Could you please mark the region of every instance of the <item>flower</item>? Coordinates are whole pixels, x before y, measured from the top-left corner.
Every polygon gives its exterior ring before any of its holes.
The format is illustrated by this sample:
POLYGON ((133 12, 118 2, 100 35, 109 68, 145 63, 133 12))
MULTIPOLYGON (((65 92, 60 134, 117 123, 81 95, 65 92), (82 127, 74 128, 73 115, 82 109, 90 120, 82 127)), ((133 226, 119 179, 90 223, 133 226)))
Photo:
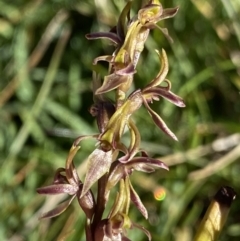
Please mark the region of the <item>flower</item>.
POLYGON ((117 89, 118 100, 119 104, 116 106, 120 106, 125 98, 125 94, 129 89, 132 83, 134 73, 136 73, 136 68, 141 52, 143 51, 145 42, 149 34, 150 29, 156 27, 161 30, 168 39, 171 40, 167 30, 162 28, 157 25, 157 22, 164 19, 174 17, 178 11, 178 7, 169 9, 164 9, 158 0, 150 0, 143 8, 138 11, 138 15, 130 19, 128 18, 130 12, 131 2, 127 3, 121 14, 115 31, 111 31, 107 33, 92 33, 85 36, 89 39, 108 38, 116 45, 116 50, 113 55, 109 55, 97 57, 92 64, 96 64, 100 61, 105 61, 109 62, 111 69, 110 74, 104 77, 103 85, 96 90, 95 94, 101 94, 112 90, 117 89))
POLYGON ((143 104, 146 108, 156 125, 169 136, 177 141, 176 137, 157 113, 151 109, 150 103, 157 101, 162 97, 179 107, 185 106, 182 98, 174 94, 171 90, 171 83, 166 77, 169 69, 166 52, 162 49, 161 53, 156 49, 161 66, 157 76, 143 88, 134 91, 128 95, 136 69, 139 58, 151 29, 156 28, 160 29, 167 38, 171 41, 168 31, 158 26, 158 22, 164 19, 174 17, 179 8, 164 9, 158 0, 151 0, 139 10, 136 16, 130 18, 131 0, 129 0, 125 6, 118 20, 117 25, 108 32, 86 34, 87 39, 107 38, 115 45, 116 49, 112 55, 100 56, 94 59, 93 64, 97 64, 101 60, 109 63, 109 72, 102 82, 94 71, 93 80, 94 103, 90 109, 90 113, 96 118, 99 133, 94 135, 79 136, 74 142, 69 152, 64 168, 59 168, 56 172, 52 185, 40 188, 36 191, 41 194, 54 195, 63 193, 71 196, 70 200, 64 202, 54 209, 42 215, 41 218, 57 216, 65 210, 76 197, 87 218, 85 228, 87 241, 129 241, 127 234, 128 229, 136 228, 142 230, 151 241, 151 234, 141 226, 132 222, 129 216, 129 208, 132 202, 143 216, 148 220, 148 212, 134 188, 130 180, 131 174, 135 171, 150 173, 160 168, 168 170, 167 166, 160 160, 149 157, 146 152, 140 150, 141 136, 139 130, 131 117, 143 104), (80 142, 87 138, 93 138, 98 141, 95 148, 87 158, 87 169, 84 182, 81 181, 75 168, 73 160, 80 147, 80 142), (103 218, 106 205, 109 199, 112 188, 119 183, 119 188, 113 204, 108 215, 103 218), (105 98, 105 93, 115 89, 116 97, 116 104, 105 98), (122 142, 122 136, 127 128, 130 135, 130 143, 127 145, 122 142), (94 183, 98 184, 96 202, 91 189, 94 183))
POLYGON ((172 103, 179 107, 185 107, 185 105, 182 98, 176 95, 170 91, 171 87, 171 83, 169 80, 165 79, 168 72, 168 61, 166 53, 162 48, 162 53, 161 55, 157 49, 156 51, 157 53, 161 62, 161 66, 160 70, 158 74, 142 91, 142 95, 143 103, 154 122, 162 131, 175 140, 177 140, 177 137, 175 135, 168 127, 159 115, 151 109, 148 103, 151 102, 152 104, 153 100, 159 100, 159 96, 160 96, 168 100, 172 103), (167 85, 167 87, 159 86, 164 81, 167 85))
POLYGON ((86 192, 82 195, 83 184, 79 178, 76 170, 72 161, 72 160, 79 148, 78 146, 73 146, 69 153, 66 163, 66 168, 60 168, 56 171, 54 179, 53 184, 45 187, 38 188, 37 191, 40 194, 48 195, 67 194, 73 196, 68 200, 60 204, 52 210, 42 214, 40 218, 47 218, 54 217, 59 215, 66 210, 69 205, 70 205, 74 198, 77 198, 80 206, 89 220, 93 217, 95 206, 95 200, 93 195, 91 191, 86 192))
POLYGON ((105 195, 106 200, 108 196, 110 191, 117 183, 123 179, 127 179, 128 184, 124 184, 128 185, 130 196, 128 196, 129 200, 131 199, 134 204, 146 219, 148 218, 148 214, 146 209, 142 203, 138 195, 134 189, 130 181, 129 176, 135 171, 139 171, 149 173, 153 172, 157 169, 163 168, 162 169, 168 170, 168 167, 160 160, 149 157, 145 152, 142 152, 142 156, 137 156, 131 159, 124 163, 120 162, 120 160, 116 161, 111 167, 108 178, 105 195))
POLYGON ((130 203, 130 195, 131 197, 130 189, 132 186, 128 176, 124 177, 126 178, 120 180, 120 189, 113 206, 109 214, 107 219, 102 220, 99 224, 96 229, 95 236, 95 241, 124 241, 131 240, 126 237, 127 229, 137 228, 144 232, 147 236, 149 241, 151 239, 151 235, 146 229, 139 225, 132 223, 128 215, 130 203))

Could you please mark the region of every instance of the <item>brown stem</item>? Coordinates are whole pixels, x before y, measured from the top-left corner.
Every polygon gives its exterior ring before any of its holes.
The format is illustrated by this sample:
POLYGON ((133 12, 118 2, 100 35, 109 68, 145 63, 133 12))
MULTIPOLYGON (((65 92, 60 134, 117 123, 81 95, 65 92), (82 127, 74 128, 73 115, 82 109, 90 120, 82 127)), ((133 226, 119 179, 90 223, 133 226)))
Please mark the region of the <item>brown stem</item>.
POLYGON ((94 232, 98 224, 101 220, 103 213, 105 209, 106 204, 105 191, 107 182, 108 174, 103 175, 98 181, 98 191, 97 198, 96 209, 94 217, 92 224, 92 229, 94 232))
POLYGON ((91 223, 90 219, 88 219, 86 220, 85 229, 86 241, 94 241, 93 238, 93 234, 91 228, 91 223))

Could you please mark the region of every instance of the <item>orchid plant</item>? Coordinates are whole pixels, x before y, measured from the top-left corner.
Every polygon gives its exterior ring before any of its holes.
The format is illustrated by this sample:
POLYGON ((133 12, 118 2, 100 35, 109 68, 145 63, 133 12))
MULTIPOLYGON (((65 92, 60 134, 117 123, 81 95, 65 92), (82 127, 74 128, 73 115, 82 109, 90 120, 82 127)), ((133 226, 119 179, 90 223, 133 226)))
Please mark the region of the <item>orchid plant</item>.
POLYGON ((37 189, 39 194, 54 195, 62 193, 69 194, 71 198, 50 211, 43 214, 40 218, 49 218, 61 214, 70 204, 76 198, 86 217, 86 224, 85 229, 87 241, 125 241, 130 240, 127 236, 127 229, 137 228, 143 231, 151 241, 151 235, 145 228, 131 221, 128 213, 131 201, 144 217, 148 219, 148 213, 145 207, 130 181, 131 174, 135 171, 150 173, 161 168, 168 170, 167 166, 160 160, 152 158, 140 148, 141 142, 140 133, 131 116, 142 106, 146 108, 153 121, 162 131, 175 140, 178 139, 158 114, 150 108, 150 103, 158 101, 161 97, 180 107, 186 106, 182 99, 171 91, 171 82, 166 78, 169 68, 167 55, 165 50, 156 50, 161 66, 157 76, 147 84, 144 88, 135 90, 128 94, 133 82, 139 58, 151 29, 157 28, 171 41, 167 29, 158 27, 157 23, 164 19, 174 17, 178 11, 178 7, 168 9, 164 9, 159 0, 151 0, 139 10, 136 16, 130 17, 132 1, 128 0, 115 26, 108 32, 91 33, 86 35, 86 39, 93 40, 101 38, 110 40, 115 46, 115 50, 112 55, 100 56, 93 60, 94 65, 101 61, 107 61, 109 65, 109 73, 102 80, 98 73, 93 73, 93 87, 94 103, 89 111, 97 122, 99 134, 78 137, 74 142, 70 150, 64 167, 57 169, 52 185, 37 189), (81 142, 88 138, 96 139, 96 147, 87 158, 87 170, 84 182, 80 179, 74 164, 74 158, 80 147, 81 142), (111 191, 116 185, 119 190, 108 215, 104 217, 105 208, 110 198, 111 191), (131 144, 127 145, 121 141, 125 131, 129 131, 131 144), (115 91, 115 100, 109 101, 104 94, 110 91, 115 91), (97 195, 92 192, 91 187, 97 183, 97 195))

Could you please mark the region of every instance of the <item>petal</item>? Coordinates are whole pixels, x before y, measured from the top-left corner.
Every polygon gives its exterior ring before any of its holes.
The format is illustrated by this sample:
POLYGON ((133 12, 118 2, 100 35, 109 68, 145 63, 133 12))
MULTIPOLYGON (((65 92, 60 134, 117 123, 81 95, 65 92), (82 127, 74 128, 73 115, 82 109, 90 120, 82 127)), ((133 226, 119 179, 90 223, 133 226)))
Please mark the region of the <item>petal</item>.
POLYGON ((157 126, 165 133, 172 138, 177 141, 178 141, 178 140, 174 133, 169 129, 165 123, 157 113, 152 110, 145 99, 143 97, 145 107, 147 108, 148 112, 157 126))
POLYGON ((137 91, 133 92, 117 111, 115 112, 109 121, 107 126, 106 127, 106 132, 102 133, 99 139, 102 142, 106 142, 112 145, 113 149, 117 147, 117 143, 120 139, 124 131, 126 125, 130 116, 137 110, 141 107, 143 99, 141 93, 138 89, 137 91))
POLYGON ((160 96, 166 99, 175 105, 179 107, 185 107, 185 104, 182 98, 177 95, 176 95, 172 92, 167 89, 169 88, 161 87, 154 87, 152 88, 147 90, 143 90, 143 96, 146 97, 145 99, 149 99, 148 98, 148 96, 152 98, 157 97, 155 96, 160 96))
POLYGON ((100 56, 94 59, 93 64, 94 65, 95 65, 100 61, 105 61, 111 63, 113 60, 113 56, 109 55, 103 55, 105 56, 100 56))
MULTIPOLYGON (((132 63, 132 59, 130 55, 131 52, 128 52, 123 46, 117 53, 113 61, 111 62, 114 68, 114 73, 118 75, 132 75, 136 72, 134 64, 132 63)), ((127 78, 126 81, 128 80, 127 78)))
POLYGON ((167 28, 163 28, 159 26, 156 24, 154 24, 154 28, 155 27, 161 31, 169 42, 172 43, 174 42, 170 35, 169 34, 168 29, 167 28))
POLYGON ((97 100, 95 104, 90 108, 90 113, 95 117, 96 117, 98 128, 101 134, 105 129, 108 123, 111 117, 114 113, 116 109, 113 103, 109 101, 103 100, 97 100))
POLYGON ((110 40, 112 42, 117 45, 121 43, 121 41, 117 34, 116 34, 112 32, 97 32, 95 33, 90 33, 85 35, 85 37, 89 40, 102 39, 102 38, 110 40))
POLYGON ((105 76, 104 81, 101 87, 97 89, 95 93, 96 95, 105 93, 117 88, 126 81, 127 77, 127 76, 122 75, 118 75, 115 73, 112 74, 107 76, 105 76))
POLYGON ((93 138, 96 139, 97 138, 99 134, 95 134, 91 135, 86 135, 80 136, 76 139, 75 140, 73 144, 73 146, 77 147, 75 146, 77 146, 81 147, 79 145, 81 141, 89 138, 93 138))
POLYGON ((131 136, 131 140, 130 144, 129 151, 126 155, 118 159, 120 162, 125 163, 133 158, 138 151, 138 150, 140 146, 141 141, 141 137, 139 132, 138 129, 134 123, 130 118, 128 123, 129 124, 127 124, 130 131, 131 136))
POLYGON ((127 166, 128 168, 132 168, 135 170, 139 171, 148 172, 149 169, 150 173, 152 171, 150 170, 155 171, 155 169, 157 169, 161 168, 167 170, 169 170, 168 166, 163 162, 157 159, 156 159, 149 157, 144 156, 140 157, 136 157, 132 159, 128 164, 127 162, 127 166))
POLYGON ((177 13, 179 9, 179 7, 174 7, 176 8, 169 8, 163 9, 162 16, 161 14, 160 20, 166 19, 174 17, 177 13))
POLYGON ((137 208, 145 218, 146 219, 148 219, 148 213, 145 207, 142 202, 137 193, 134 189, 131 183, 129 181, 130 187, 130 194, 131 200, 135 205, 137 208))
POLYGON ((73 163, 73 159, 77 152, 80 148, 80 146, 79 144, 82 140, 90 138, 96 138, 100 135, 98 134, 96 135, 87 135, 79 136, 74 142, 69 152, 66 162, 66 166, 65 170, 66 174, 66 177, 68 181, 71 185, 79 185, 80 183, 80 181, 76 170, 73 163))
POLYGON ((53 184, 61 184, 68 183, 68 181, 66 177, 66 176, 61 174, 63 171, 65 174, 65 168, 58 168, 55 173, 53 184))
POLYGON ((129 182, 130 184, 129 178, 127 175, 125 179, 126 180, 122 179, 120 181, 120 189, 116 196, 115 201, 108 216, 111 220, 115 220, 112 222, 117 223, 120 221, 119 225, 122 226, 129 228, 130 228, 131 224, 131 222, 128 216, 127 215, 129 211, 130 201, 130 189, 129 182), (122 219, 123 223, 121 225, 121 219, 119 221, 119 216, 120 217, 124 218, 122 219), (117 221, 117 222, 113 222, 115 221, 117 221))
POLYGON ((37 190, 38 193, 41 194, 55 195, 65 193, 71 195, 75 194, 78 190, 78 186, 74 186, 70 184, 56 184, 54 185, 50 185, 45 187, 39 188, 37 190))
POLYGON ((132 225, 133 227, 138 229, 144 232, 148 238, 149 241, 151 241, 151 235, 149 231, 147 230, 142 226, 138 224, 134 223, 132 225))
POLYGON ((167 75, 169 68, 168 62, 167 55, 164 49, 162 49, 162 54, 160 54, 158 50, 155 50, 157 53, 159 57, 159 59, 161 63, 161 68, 158 74, 155 79, 150 82, 144 89, 145 90, 159 85, 163 82, 167 75))
POLYGON ((128 1, 126 5, 122 11, 119 17, 119 19, 117 25, 117 33, 121 40, 125 40, 124 39, 126 35, 127 29, 127 21, 126 21, 129 16, 130 11, 131 7, 131 1, 128 1))
POLYGON ((83 186, 82 192, 80 198, 82 198, 89 190, 94 183, 106 173, 108 172, 112 162, 112 150, 105 152, 100 149, 95 149, 89 156, 87 162, 88 162, 87 171, 85 179, 83 186))
POLYGON ((124 165, 120 163, 117 161, 115 162, 114 162, 111 168, 107 183, 106 188, 106 194, 108 194, 108 193, 120 180, 121 179, 126 175, 125 170, 125 169, 124 165))
POLYGON ((57 216, 64 212, 71 203, 75 197, 77 195, 73 195, 71 199, 64 202, 60 204, 55 208, 50 211, 47 212, 43 214, 39 217, 39 219, 50 218, 57 216))
POLYGON ((73 160, 73 159, 77 152, 80 148, 80 146, 75 146, 75 144, 73 144, 69 152, 66 162, 66 177, 68 181, 71 185, 75 185, 78 184, 79 180, 78 176, 74 167, 73 160))
POLYGON ((144 45, 149 35, 150 30, 148 28, 144 28, 142 27, 139 31, 136 36, 136 41, 135 45, 134 52, 132 59, 133 64, 135 67, 136 69, 136 66, 140 57, 142 50, 143 52, 144 46, 144 45))
POLYGON ((135 68, 138 60, 138 57, 135 55, 139 55, 139 53, 143 51, 145 41, 146 41, 148 34, 149 31, 147 29, 142 31, 143 27, 139 22, 139 21, 135 20, 137 21, 132 22, 128 29, 126 37, 124 43, 119 52, 122 52, 124 55, 124 51, 126 51, 128 53, 124 56, 126 60, 126 56, 127 57, 129 58, 127 62, 128 63, 133 61, 134 68, 135 68))

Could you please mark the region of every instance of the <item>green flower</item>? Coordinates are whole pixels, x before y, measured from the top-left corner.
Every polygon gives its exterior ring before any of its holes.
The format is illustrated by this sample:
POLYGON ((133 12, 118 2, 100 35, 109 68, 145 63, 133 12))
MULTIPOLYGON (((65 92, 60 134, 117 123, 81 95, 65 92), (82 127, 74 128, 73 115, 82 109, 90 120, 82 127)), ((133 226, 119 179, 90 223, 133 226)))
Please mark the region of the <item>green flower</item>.
POLYGON ((147 236, 149 241, 151 240, 151 236, 149 232, 143 227, 132 222, 128 215, 130 203, 131 190, 132 186, 128 176, 124 177, 126 178, 120 180, 120 189, 118 193, 112 208, 107 218, 101 221, 97 227, 95 233, 95 241, 102 240, 108 241, 120 240, 124 241, 131 240, 126 237, 127 231, 129 229, 137 228, 144 232, 147 236))
POLYGON ((120 106, 125 98, 125 94, 131 86, 136 67, 141 53, 143 51, 145 42, 149 34, 150 29, 156 27, 161 30, 168 39, 171 39, 166 29, 161 28, 156 24, 161 20, 175 16, 179 8, 164 9, 158 0, 153 1, 149 1, 147 5, 140 9, 137 16, 129 20, 128 18, 131 5, 131 2, 128 2, 119 18, 115 32, 101 33, 92 33, 85 36, 89 39, 108 38, 116 45, 116 50, 113 55, 100 56, 95 59, 93 63, 96 64, 100 61, 108 61, 111 67, 110 74, 104 77, 104 80, 102 86, 96 90, 95 94, 101 94, 112 90, 117 89, 117 101, 120 102, 116 107, 120 106))

